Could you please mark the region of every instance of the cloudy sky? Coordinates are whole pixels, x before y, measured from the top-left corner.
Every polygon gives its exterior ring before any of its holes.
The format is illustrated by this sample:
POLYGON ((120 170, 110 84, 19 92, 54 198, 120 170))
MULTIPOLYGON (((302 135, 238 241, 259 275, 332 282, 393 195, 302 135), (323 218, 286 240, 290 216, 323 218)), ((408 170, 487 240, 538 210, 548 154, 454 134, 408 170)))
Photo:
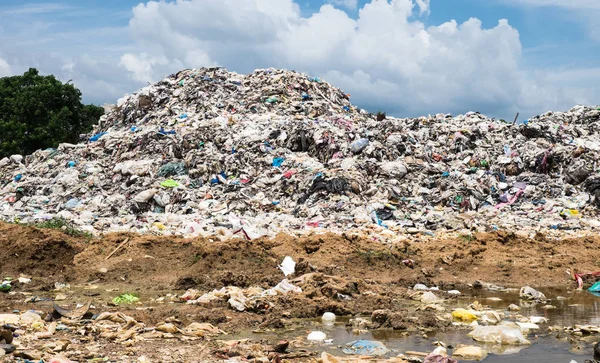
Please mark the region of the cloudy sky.
POLYGON ((292 69, 322 78, 352 94, 352 102, 371 111, 381 110, 397 116, 415 116, 444 112, 457 114, 472 110, 509 119, 518 111, 524 118, 549 110, 565 110, 576 104, 600 104, 600 0, 180 0, 176 1, 84 0, 42 1, 0 0, 0 76, 19 74, 33 66, 46 74, 54 74, 64 81, 72 80, 83 92, 85 101, 99 104, 115 102, 122 95, 184 68, 218 65, 244 74, 258 68, 272 67, 292 69))

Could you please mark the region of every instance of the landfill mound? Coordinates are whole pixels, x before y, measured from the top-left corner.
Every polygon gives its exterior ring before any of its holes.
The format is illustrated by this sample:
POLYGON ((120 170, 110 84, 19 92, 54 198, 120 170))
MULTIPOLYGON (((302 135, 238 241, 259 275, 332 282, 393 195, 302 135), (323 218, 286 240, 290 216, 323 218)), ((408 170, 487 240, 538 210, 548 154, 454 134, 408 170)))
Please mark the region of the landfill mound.
POLYGON ((600 183, 597 161, 600 155, 600 108, 578 106, 567 112, 550 112, 518 124, 495 119, 473 112, 457 116, 443 115, 401 119, 370 114, 351 105, 350 96, 320 79, 289 71, 269 69, 242 75, 218 67, 182 71, 120 100, 80 144, 62 144, 56 149, 40 150, 26 157, 16 155, 0 160, 0 177, 6 182, 0 192, 3 220, 33 223, 58 217, 70 220, 88 232, 130 231, 145 233, 231 237, 237 234, 249 239, 285 232, 297 235, 325 229, 333 233, 357 229, 384 240, 393 240, 409 234, 434 234, 446 231, 499 231, 575 233, 599 229, 600 183))

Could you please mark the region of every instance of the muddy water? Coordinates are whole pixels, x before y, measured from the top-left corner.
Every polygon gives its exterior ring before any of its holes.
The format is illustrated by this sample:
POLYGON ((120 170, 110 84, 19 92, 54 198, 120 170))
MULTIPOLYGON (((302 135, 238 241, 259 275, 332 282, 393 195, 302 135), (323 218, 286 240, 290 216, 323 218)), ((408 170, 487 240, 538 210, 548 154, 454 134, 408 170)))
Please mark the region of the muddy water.
POLYGON ((541 305, 520 301, 517 291, 498 291, 474 290, 467 293, 471 296, 460 298, 456 301, 445 305, 450 312, 453 307, 465 307, 476 300, 497 310, 505 310, 511 303, 521 307, 520 314, 524 316, 542 316, 548 318, 548 324, 540 324, 541 329, 526 336, 533 345, 520 347, 492 345, 477 343, 467 336, 469 329, 448 332, 428 333, 426 337, 418 333, 407 336, 401 332, 388 330, 372 331, 356 334, 345 323, 347 319, 341 319, 333 326, 327 327, 317 321, 305 322, 301 328, 291 331, 248 334, 244 337, 273 340, 284 339, 304 339, 310 330, 321 330, 327 334, 328 339, 334 339, 332 344, 316 344, 308 347, 309 350, 326 351, 339 356, 343 356, 342 348, 348 343, 359 339, 376 340, 384 343, 391 351, 390 356, 396 356, 408 351, 429 352, 435 348, 433 342, 440 341, 455 347, 459 344, 480 345, 490 353, 484 361, 489 363, 500 362, 506 363, 517 362, 570 362, 574 360, 580 363, 587 359, 592 359, 593 343, 600 340, 600 336, 581 339, 572 339, 566 335, 558 338, 556 333, 548 333, 548 326, 570 326, 578 324, 587 324, 600 325, 600 298, 588 292, 571 292, 564 290, 543 290, 547 297, 552 299, 551 303, 556 309, 543 309, 541 305), (487 300, 489 298, 499 298, 503 301, 487 300))

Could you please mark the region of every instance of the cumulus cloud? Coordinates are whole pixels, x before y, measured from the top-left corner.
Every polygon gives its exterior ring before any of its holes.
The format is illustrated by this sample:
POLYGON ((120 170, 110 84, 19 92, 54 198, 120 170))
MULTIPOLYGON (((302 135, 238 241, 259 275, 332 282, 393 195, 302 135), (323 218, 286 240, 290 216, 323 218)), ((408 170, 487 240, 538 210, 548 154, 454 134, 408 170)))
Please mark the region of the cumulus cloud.
POLYGON ((0 77, 2 77, 12 75, 12 71, 11 67, 8 63, 8 62, 1 58, 0 59, 0 77))
POLYGON ((138 55, 127 53, 120 58, 120 64, 131 73, 134 80, 142 82, 147 81, 153 81, 153 68, 157 66, 163 66, 168 64, 169 62, 164 56, 154 57, 150 56, 146 53, 142 53, 138 55))
MULTIPOLYGON (((552 109, 566 109, 578 103, 595 103, 600 97, 600 69, 541 69, 532 67, 530 62, 523 62, 522 47, 518 32, 506 19, 485 28, 476 17, 461 23, 452 20, 428 27, 421 21, 430 11, 430 0, 370 0, 350 16, 341 5, 327 3, 310 16, 300 11, 299 0, 176 0, 143 2, 133 8, 126 35, 121 28, 87 29, 82 41, 65 42, 66 37, 42 27, 23 27, 24 22, 34 24, 36 18, 13 16, 0 32, 0 40, 5 44, 0 55, 0 75, 21 73, 29 67, 36 67, 43 73, 56 75, 64 81, 72 79, 82 91, 86 101, 98 103, 113 102, 121 96, 183 68, 220 65, 245 74, 257 68, 271 67, 293 69, 322 78, 352 94, 353 103, 372 111, 382 110, 397 116, 413 116, 441 112, 457 113, 475 110, 506 118, 518 111, 523 115, 530 115, 552 109)), ((498 2, 527 0, 493 0, 498 2)))
POLYGON ((328 80, 352 93, 356 102, 367 107, 381 107, 397 113, 413 114, 442 111, 463 111, 464 104, 499 109, 511 107, 521 90, 519 63, 521 48, 518 31, 501 19, 494 28, 485 29, 479 20, 471 19, 461 24, 451 21, 437 26, 427 27, 413 17, 415 10, 422 14, 429 12, 429 0, 373 0, 360 9, 356 19, 330 4, 323 5, 320 10, 309 17, 303 17, 293 0, 248 0, 241 5, 237 0, 206 0, 200 1, 152 2, 138 5, 130 22, 130 32, 147 53, 139 61, 132 53, 122 59, 138 79, 149 77, 161 69, 147 60, 157 56, 165 64, 177 63, 189 67, 217 64, 236 70, 246 72, 265 66, 284 67, 326 76, 328 80))

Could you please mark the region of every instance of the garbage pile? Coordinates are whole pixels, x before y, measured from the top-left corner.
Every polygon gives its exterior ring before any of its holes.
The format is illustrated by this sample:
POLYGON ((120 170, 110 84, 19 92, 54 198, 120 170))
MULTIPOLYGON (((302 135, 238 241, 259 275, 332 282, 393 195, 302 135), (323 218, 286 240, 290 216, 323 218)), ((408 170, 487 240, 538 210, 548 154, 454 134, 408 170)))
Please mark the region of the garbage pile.
POLYGON ((466 229, 479 231, 510 230, 530 231, 599 229, 597 216, 600 205, 600 109, 578 106, 566 112, 550 112, 519 124, 493 119, 474 112, 456 116, 441 114, 417 118, 402 119, 370 114, 352 105, 349 95, 320 79, 287 70, 262 69, 245 76, 216 67, 182 71, 122 99, 79 144, 62 144, 56 149, 40 150, 29 156, 14 155, 0 161, 0 210, 1 218, 8 221, 36 222, 58 217, 70 220, 92 233, 123 231, 186 235, 219 235, 226 239, 237 233, 249 239, 280 233, 303 234, 320 228, 335 232, 357 229, 390 238, 407 233, 433 233, 466 229))

